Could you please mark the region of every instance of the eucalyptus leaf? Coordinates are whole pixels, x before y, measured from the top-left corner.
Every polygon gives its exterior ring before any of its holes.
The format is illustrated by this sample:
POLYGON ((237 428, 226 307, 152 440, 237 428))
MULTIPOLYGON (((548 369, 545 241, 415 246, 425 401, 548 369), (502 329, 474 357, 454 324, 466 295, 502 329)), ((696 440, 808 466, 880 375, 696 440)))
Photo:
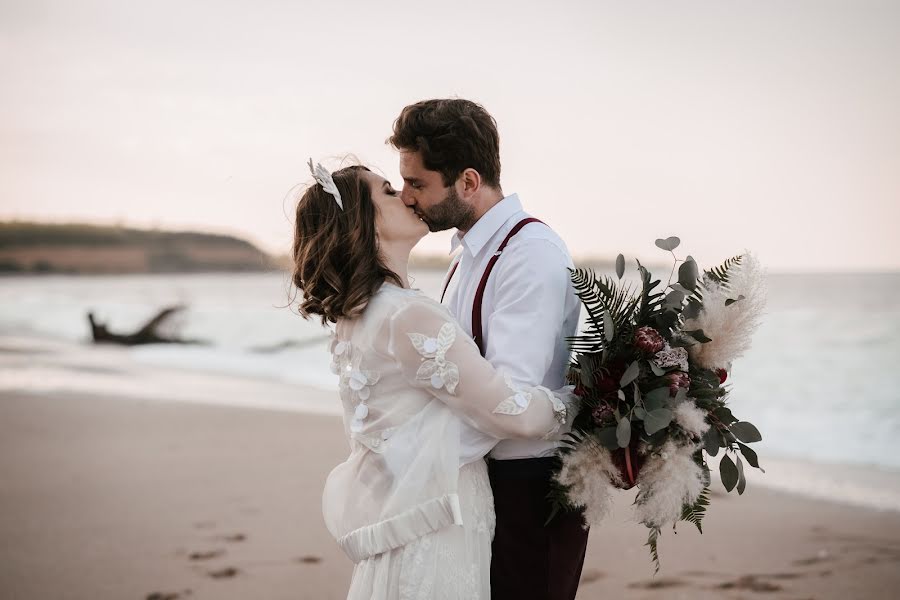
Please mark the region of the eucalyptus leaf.
POLYGON ((648 410, 655 410, 664 406, 669 399, 669 390, 668 386, 663 388, 656 388, 655 390, 651 390, 644 395, 644 407, 648 410))
POLYGON ((626 400, 624 390, 620 389, 618 390, 617 391, 617 396, 620 400, 624 402, 626 400))
POLYGON ((670 395, 669 388, 667 387, 657 388, 644 395, 643 401, 645 409, 649 411, 663 407, 665 402, 667 401, 670 395))
POLYGON ((731 411, 728 407, 722 406, 713 410, 714 416, 725 424, 729 425, 737 420, 733 415, 731 411))
POLYGON ((678 247, 680 243, 680 238, 673 236, 671 236, 665 239, 659 239, 655 240, 655 245, 659 248, 667 251, 671 251, 678 247))
POLYGON ((625 261, 624 257, 620 252, 616 259, 615 268, 618 279, 622 279, 624 273, 625 265, 625 261))
POLYGON ((640 372, 640 368, 639 361, 635 360, 628 367, 625 372, 622 376, 619 383, 620 387, 624 387, 634 381, 638 376, 640 372))
POLYGON ((713 426, 711 426, 704 435, 703 440, 705 451, 711 456, 716 456, 720 447, 720 437, 717 429, 713 426))
POLYGON ((696 329, 698 330, 684 331, 683 333, 691 337, 701 343, 707 343, 712 341, 711 338, 706 336, 702 329, 696 329))
POLYGON ((695 298, 691 297, 688 301, 688 305, 684 309, 681 314, 687 319, 695 319, 699 316, 702 309, 702 303, 695 298))
POLYGON ((683 335, 672 336, 673 338, 669 345, 674 348, 681 347, 687 348, 693 346, 698 343, 689 336, 683 335))
POLYGON ((604 330, 604 335, 607 342, 611 342, 615 335, 614 325, 612 317, 609 310, 604 308, 603 314, 604 330))
POLYGON ((686 295, 690 295, 691 291, 683 286, 679 283, 676 282, 676 283, 670 285, 671 288, 679 291, 685 294, 686 295))
POLYGON ((608 427, 601 429, 597 435, 597 439, 602 446, 610 450, 614 450, 618 448, 617 436, 615 427, 608 427))
POLYGON ((659 366, 656 362, 652 360, 648 362, 652 372, 657 376, 663 376, 666 372, 666 370, 659 366))
POLYGON ((692 291, 696 288, 698 275, 698 270, 697 263, 692 259, 686 261, 679 267, 678 278, 678 283, 685 288, 692 291))
POLYGON ((765 470, 759 466, 758 457, 755 451, 748 446, 737 441, 737 443, 741 452, 749 464, 755 468, 757 468, 765 474, 765 470))
POLYGON ((619 447, 623 448, 627 447, 630 442, 631 436, 631 426, 630 421, 627 417, 623 417, 619 422, 616 428, 616 436, 619 447))
POLYGON ((726 453, 722 458, 719 465, 720 473, 720 477, 725 488, 729 492, 738 484, 739 474, 736 466, 729 456, 726 453))
POLYGON ((673 290, 667 294, 665 298, 664 306, 670 308, 680 308, 682 305, 685 298, 685 294, 678 290, 673 290))
POLYGON ((646 416, 647 412, 641 407, 640 406, 636 406, 633 411, 635 418, 643 420, 646 416))
POLYGON ((591 360, 586 354, 580 354, 577 359, 580 370, 580 379, 583 386, 589 389, 593 389, 593 381, 591 365, 591 360))
POLYGON ((671 410, 664 408, 658 408, 647 412, 644 418, 644 428, 648 435, 652 435, 665 428, 670 424, 673 417, 673 413, 671 410))
POLYGON ((745 295, 739 295, 737 299, 732 299, 730 298, 725 300, 725 306, 729 306, 734 303, 739 301, 745 299, 745 295))
POLYGON ((755 426, 748 422, 737 422, 730 426, 730 429, 736 438, 745 443, 757 442, 762 440, 761 434, 755 426))
POLYGON ((746 487, 746 480, 744 474, 743 468, 743 464, 739 456, 736 455, 735 457, 738 474, 738 479, 737 490, 739 495, 742 495, 746 487))

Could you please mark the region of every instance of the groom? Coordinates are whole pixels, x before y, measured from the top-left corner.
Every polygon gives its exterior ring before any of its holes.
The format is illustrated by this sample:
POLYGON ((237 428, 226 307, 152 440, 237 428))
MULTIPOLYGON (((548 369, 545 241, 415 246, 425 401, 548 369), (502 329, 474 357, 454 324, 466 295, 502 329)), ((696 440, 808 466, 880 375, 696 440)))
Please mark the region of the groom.
MULTIPOLYGON (((576 334, 580 304, 571 287, 567 268, 574 266, 565 244, 548 226, 526 214, 516 193, 505 197, 500 185, 499 137, 495 120, 479 104, 463 99, 426 100, 404 108, 395 122, 390 142, 400 153, 400 172, 404 180, 402 199, 419 214, 433 232, 456 228, 452 249, 461 249, 447 276, 442 301, 477 342, 485 358, 519 384, 542 385, 554 390, 563 386, 569 355, 565 337, 576 334)), ((570 600, 575 597, 584 559, 587 536, 580 512, 561 513, 545 526, 551 508, 547 499, 552 471, 558 463, 556 441, 503 440, 489 454, 488 465, 497 519, 492 551, 491 582, 493 600, 570 600)))

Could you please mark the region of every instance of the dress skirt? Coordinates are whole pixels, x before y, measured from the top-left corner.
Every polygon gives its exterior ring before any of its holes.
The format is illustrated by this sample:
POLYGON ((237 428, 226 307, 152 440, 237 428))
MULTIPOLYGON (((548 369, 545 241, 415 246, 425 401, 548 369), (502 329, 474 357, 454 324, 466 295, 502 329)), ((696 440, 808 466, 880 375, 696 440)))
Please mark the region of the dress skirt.
POLYGON ((463 525, 452 525, 421 537, 406 545, 374 556, 357 563, 353 571, 348 600, 419 600, 425 599, 446 600, 490 600, 490 579, 491 547, 495 523, 494 505, 486 465, 483 460, 477 460, 460 468, 458 492, 463 525))

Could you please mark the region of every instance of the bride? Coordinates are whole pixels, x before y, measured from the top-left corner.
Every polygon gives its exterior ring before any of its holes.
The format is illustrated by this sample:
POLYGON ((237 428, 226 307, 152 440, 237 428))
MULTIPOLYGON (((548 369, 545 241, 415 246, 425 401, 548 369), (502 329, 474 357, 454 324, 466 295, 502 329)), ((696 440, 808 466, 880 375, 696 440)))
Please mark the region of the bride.
POLYGON ((490 557, 494 525, 493 501, 484 458, 498 439, 553 437, 565 420, 574 396, 537 387, 517 388, 482 357, 477 347, 442 306, 408 285, 407 264, 411 250, 429 228, 400 198, 389 182, 361 165, 344 168, 332 174, 309 161, 316 181, 298 203, 293 248, 293 282, 302 293, 301 314, 335 324, 332 370, 338 375, 350 456, 327 477, 323 497, 323 510, 326 526, 355 565, 348 595, 350 599, 490 599, 490 557))

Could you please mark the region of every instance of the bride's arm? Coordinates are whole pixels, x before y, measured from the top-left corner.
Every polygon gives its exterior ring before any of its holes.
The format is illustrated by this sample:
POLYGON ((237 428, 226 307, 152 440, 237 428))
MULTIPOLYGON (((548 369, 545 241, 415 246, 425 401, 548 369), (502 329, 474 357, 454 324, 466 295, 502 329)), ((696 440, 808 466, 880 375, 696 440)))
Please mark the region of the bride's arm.
POLYGON ((483 358, 474 342, 463 332, 450 314, 441 306, 424 298, 412 301, 399 310, 389 321, 388 352, 399 364, 409 384, 428 391, 477 429, 499 439, 514 438, 543 438, 553 436, 567 419, 567 413, 574 412, 575 396, 562 392, 556 394, 543 387, 515 387, 512 382, 483 358))

